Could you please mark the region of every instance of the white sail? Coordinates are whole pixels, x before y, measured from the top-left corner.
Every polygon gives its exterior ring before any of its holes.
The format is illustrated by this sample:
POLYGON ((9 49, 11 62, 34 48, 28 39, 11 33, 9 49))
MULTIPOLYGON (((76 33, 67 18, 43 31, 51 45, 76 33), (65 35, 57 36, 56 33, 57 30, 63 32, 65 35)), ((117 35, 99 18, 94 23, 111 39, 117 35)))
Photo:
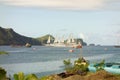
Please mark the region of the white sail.
POLYGON ((71 42, 74 43, 75 41, 73 37, 71 42))
POLYGON ((69 39, 68 37, 67 43, 74 43, 75 41, 72 34, 70 34, 69 39))
POLYGON ((64 43, 64 34, 61 39, 61 42, 64 43))
POLYGON ((58 43, 58 38, 56 37, 54 41, 54 43, 58 43))
POLYGON ((67 43, 71 43, 71 39, 69 39, 68 38, 67 43))
POLYGON ((49 35, 47 42, 49 45, 50 43, 50 37, 49 35))
POLYGON ((75 43, 75 41, 73 35, 71 33, 71 42, 74 43, 75 43))

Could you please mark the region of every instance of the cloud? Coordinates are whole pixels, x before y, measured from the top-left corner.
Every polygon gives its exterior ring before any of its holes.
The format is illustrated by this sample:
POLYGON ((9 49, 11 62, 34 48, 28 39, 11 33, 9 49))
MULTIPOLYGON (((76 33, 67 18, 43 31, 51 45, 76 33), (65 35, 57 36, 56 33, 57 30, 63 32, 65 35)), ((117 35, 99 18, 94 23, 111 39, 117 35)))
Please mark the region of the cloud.
POLYGON ((58 9, 73 10, 120 10, 120 5, 119 7, 120 3, 120 0, 0 0, 0 3, 7 5, 17 6, 30 7, 40 7, 45 8, 58 9))
POLYGON ((50 8, 65 9, 81 10, 87 10, 96 9, 98 7, 102 6, 103 2, 103 0, 0 0, 1 3, 8 5, 18 6, 31 7, 31 6, 34 7, 39 7, 50 8))
POLYGON ((109 10, 120 10, 120 0, 105 0, 103 5, 102 9, 109 10))
POLYGON ((68 30, 66 29, 61 29, 58 31, 63 31, 63 32, 68 30))
POLYGON ((120 38, 120 30, 118 30, 115 34, 115 36, 120 38))
MULTIPOLYGON (((97 45, 97 44, 106 45, 115 45, 116 43, 117 38, 119 38, 118 35, 117 37, 115 32, 110 32, 112 33, 107 34, 93 33, 91 33, 87 34, 88 38, 87 40, 86 38, 86 42, 89 44, 93 43, 97 45)), ((119 32, 119 31, 118 30, 118 32, 119 32)))
POLYGON ((85 40, 86 38, 86 36, 82 33, 79 34, 81 39, 85 40))

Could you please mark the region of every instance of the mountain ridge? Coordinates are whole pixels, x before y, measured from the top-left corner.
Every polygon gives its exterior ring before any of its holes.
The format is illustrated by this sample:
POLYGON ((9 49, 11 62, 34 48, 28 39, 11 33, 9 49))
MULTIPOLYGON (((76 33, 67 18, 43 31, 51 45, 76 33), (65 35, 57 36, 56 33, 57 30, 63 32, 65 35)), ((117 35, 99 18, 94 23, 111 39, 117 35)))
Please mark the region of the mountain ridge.
POLYGON ((24 36, 17 33, 11 28, 4 28, 0 27, 0 45, 26 45, 24 44, 29 43, 33 45, 41 45, 41 42, 33 38, 24 36))

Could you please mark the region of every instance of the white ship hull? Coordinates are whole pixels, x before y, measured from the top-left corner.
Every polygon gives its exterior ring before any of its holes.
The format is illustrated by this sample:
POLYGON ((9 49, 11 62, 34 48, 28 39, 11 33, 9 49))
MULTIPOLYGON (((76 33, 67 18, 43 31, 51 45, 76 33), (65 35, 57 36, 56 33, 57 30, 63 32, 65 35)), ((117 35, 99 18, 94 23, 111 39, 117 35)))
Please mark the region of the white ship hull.
POLYGON ((46 44, 45 46, 57 47, 66 47, 66 45, 64 44, 46 44))
POLYGON ((69 44, 59 43, 56 43, 52 44, 46 44, 45 46, 58 47, 69 47, 76 48, 80 45, 78 44, 69 44))

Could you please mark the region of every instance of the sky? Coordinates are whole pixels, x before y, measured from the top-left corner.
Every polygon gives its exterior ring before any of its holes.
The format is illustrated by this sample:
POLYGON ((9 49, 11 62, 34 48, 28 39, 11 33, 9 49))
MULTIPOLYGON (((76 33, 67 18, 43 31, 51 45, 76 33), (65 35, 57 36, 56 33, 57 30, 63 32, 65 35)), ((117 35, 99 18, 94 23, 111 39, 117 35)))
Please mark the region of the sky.
POLYGON ((97 44, 104 45, 114 45, 119 43, 120 39, 120 0, 0 0, 0 26, 4 28, 11 28, 18 33, 22 35, 35 38, 43 36, 47 34, 50 34, 54 36, 62 37, 64 35, 66 39, 71 33, 76 38, 81 38, 88 44, 95 43, 93 44, 99 45, 97 44))

